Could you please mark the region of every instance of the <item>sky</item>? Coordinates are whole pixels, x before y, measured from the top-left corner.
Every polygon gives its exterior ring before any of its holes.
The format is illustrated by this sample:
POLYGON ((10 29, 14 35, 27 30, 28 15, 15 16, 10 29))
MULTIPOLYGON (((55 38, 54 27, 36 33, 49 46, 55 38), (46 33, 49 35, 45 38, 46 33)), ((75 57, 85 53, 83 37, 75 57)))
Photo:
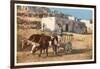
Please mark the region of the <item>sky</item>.
POLYGON ((80 19, 92 19, 92 10, 88 9, 75 9, 63 8, 50 8, 51 11, 56 10, 59 12, 63 12, 62 13, 74 16, 80 19))

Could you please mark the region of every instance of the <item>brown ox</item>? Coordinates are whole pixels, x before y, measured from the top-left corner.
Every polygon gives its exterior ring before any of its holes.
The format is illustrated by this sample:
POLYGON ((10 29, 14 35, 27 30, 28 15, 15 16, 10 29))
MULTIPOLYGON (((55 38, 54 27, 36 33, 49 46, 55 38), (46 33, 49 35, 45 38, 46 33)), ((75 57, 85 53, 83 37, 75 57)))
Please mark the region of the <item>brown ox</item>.
POLYGON ((33 54, 38 50, 40 50, 40 52, 39 56, 41 56, 42 52, 43 49, 46 53, 48 57, 48 53, 49 41, 52 39, 50 38, 52 37, 48 36, 41 34, 42 35, 36 34, 32 34, 34 35, 31 35, 27 41, 25 43, 23 49, 29 46, 32 46, 31 53, 33 53, 33 54))
POLYGON ((38 50, 39 48, 40 52, 39 56, 41 56, 42 52, 42 50, 46 51, 46 55, 48 56, 48 52, 49 42, 51 38, 49 37, 51 36, 41 36, 41 37, 38 43, 40 44, 40 46, 38 46, 38 50))
POLYGON ((25 44, 23 48, 26 48, 28 46, 32 46, 31 53, 35 54, 34 53, 38 50, 40 51, 39 56, 41 56, 43 49, 45 53, 46 52, 47 57, 48 55, 48 47, 51 45, 53 49, 55 55, 57 55, 57 49, 58 37, 56 36, 51 36, 53 37, 45 35, 41 34, 42 35, 38 34, 34 34, 30 36, 26 43, 26 46, 25 44), (50 41, 51 43, 52 44, 49 43, 50 41))

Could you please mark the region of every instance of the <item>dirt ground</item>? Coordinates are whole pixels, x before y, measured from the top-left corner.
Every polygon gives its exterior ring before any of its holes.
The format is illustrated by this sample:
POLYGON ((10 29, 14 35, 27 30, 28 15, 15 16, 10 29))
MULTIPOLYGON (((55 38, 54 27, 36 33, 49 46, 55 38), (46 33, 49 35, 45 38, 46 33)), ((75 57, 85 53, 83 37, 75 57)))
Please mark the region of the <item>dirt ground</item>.
MULTIPOLYGON (((84 35, 80 37, 80 39, 77 39, 76 40, 75 36, 72 42, 72 49, 73 49, 71 53, 67 54, 64 53, 63 48, 60 48, 59 53, 59 55, 57 56, 54 55, 53 52, 52 48, 49 48, 49 54, 46 58, 46 54, 45 53, 41 55, 43 56, 39 57, 38 56, 39 52, 37 51, 34 55, 29 52, 31 51, 18 51, 16 56, 17 58, 17 63, 24 63, 33 62, 37 62, 52 61, 62 61, 77 60, 85 60, 92 59, 92 35, 90 34, 86 35, 84 35)), ((78 38, 79 38, 79 36, 77 37, 78 38)))

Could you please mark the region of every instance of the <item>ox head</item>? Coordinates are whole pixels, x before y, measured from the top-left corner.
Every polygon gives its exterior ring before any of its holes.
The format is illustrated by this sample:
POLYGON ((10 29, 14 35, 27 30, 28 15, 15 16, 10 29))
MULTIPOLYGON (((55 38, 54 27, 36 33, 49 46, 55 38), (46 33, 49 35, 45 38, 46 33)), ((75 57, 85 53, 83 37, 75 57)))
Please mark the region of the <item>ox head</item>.
POLYGON ((32 44, 28 41, 30 40, 22 40, 22 48, 23 50, 27 48, 28 47, 32 46, 32 44))
POLYGON ((40 46, 40 44, 29 40, 24 40, 22 43, 22 48, 23 50, 27 48, 31 48, 40 46))

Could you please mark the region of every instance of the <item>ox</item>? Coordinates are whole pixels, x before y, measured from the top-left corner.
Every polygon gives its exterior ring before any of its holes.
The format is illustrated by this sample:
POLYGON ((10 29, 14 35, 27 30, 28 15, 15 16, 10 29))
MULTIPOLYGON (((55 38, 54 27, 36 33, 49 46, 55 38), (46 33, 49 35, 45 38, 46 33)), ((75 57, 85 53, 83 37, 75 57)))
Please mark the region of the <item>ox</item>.
POLYGON ((39 35, 41 34, 33 34, 33 36, 32 34, 26 42, 26 45, 25 44, 23 48, 25 48, 25 46, 29 46, 31 45, 32 46, 31 53, 35 54, 34 53, 38 50, 40 51, 39 56, 41 56, 42 52, 43 49, 45 53, 46 52, 47 57, 48 55, 48 50, 49 46, 52 46, 54 53, 55 54, 57 54, 57 44, 58 40, 57 36, 48 36, 43 34, 39 35))

